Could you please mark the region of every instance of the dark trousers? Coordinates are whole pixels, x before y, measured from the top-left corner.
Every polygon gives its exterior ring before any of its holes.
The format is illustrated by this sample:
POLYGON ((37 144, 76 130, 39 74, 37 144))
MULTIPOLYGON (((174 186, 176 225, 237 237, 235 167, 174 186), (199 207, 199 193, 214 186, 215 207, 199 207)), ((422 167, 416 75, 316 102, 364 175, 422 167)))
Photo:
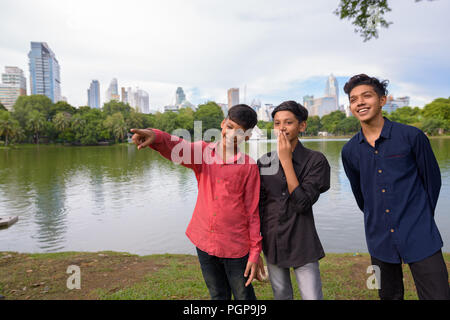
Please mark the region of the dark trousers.
POLYGON ((209 254, 197 248, 197 252, 203 276, 212 300, 231 300, 231 294, 233 294, 235 300, 257 300, 252 285, 245 287, 245 284, 248 278, 244 277, 244 274, 248 260, 248 255, 241 258, 221 258, 209 255, 209 254))
MULTIPOLYGON (((450 292, 448 280, 448 273, 444 259, 440 249, 438 252, 429 257, 417 262, 411 263, 409 265, 415 284, 418 296, 420 300, 450 300, 450 292)), ((403 300, 404 296, 404 291, 402 267, 401 263, 395 264, 383 262, 371 256, 372 264, 380 266, 381 287, 379 290, 379 296, 381 300, 403 300)))

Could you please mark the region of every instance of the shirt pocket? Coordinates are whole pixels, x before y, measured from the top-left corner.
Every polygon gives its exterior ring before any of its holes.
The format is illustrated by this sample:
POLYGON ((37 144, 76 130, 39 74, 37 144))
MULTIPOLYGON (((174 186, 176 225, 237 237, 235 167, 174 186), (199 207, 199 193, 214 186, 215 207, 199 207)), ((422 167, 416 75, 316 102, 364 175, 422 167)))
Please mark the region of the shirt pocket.
POLYGON ((397 177, 400 172, 408 170, 412 162, 412 156, 410 152, 406 151, 401 151, 399 152, 392 152, 384 156, 384 160, 387 172, 391 172, 395 174, 397 177))

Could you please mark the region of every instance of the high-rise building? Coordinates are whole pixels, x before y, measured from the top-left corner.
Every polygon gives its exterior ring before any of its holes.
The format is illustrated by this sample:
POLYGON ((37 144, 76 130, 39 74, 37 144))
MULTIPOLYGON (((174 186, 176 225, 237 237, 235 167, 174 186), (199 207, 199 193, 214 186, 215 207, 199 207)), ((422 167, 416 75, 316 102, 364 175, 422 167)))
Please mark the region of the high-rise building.
POLYGON ((388 112, 389 114, 398 109, 406 106, 410 106, 410 99, 408 96, 396 98, 396 99, 391 95, 390 94, 387 98, 386 104, 383 106, 383 110, 388 112))
POLYGON ((44 42, 31 42, 31 49, 28 55, 29 59, 30 81, 31 94, 35 95, 36 94, 45 95, 51 99, 54 103, 61 100, 61 89, 60 70, 60 66, 53 51, 49 48, 48 44, 44 42))
POLYGON ((88 93, 88 105, 92 108, 100 109, 101 108, 100 99, 100 85, 98 80, 92 80, 90 87, 87 91, 88 93))
POLYGON ((303 98, 303 106, 308 109, 308 108, 314 104, 314 96, 312 95, 305 95, 303 98))
POLYGON ((20 68, 7 66, 4 73, 2 73, 2 84, 0 84, 0 101, 8 110, 12 111, 14 105, 16 101, 19 96, 26 95, 26 79, 23 72, 20 68))
POLYGON ((334 97, 335 99, 335 110, 338 110, 339 108, 339 91, 337 79, 335 78, 333 74, 331 74, 328 78, 327 82, 326 83, 325 92, 324 96, 327 97, 334 97))
POLYGON ((180 106, 185 100, 186 102, 186 97, 184 92, 182 88, 183 87, 178 87, 176 91, 175 100, 175 104, 176 106, 180 106))
POLYGON ((235 105, 239 104, 239 88, 230 88, 228 91, 228 110, 235 105))
POLYGON ((128 103, 128 98, 126 89, 123 86, 121 89, 121 102, 126 103, 128 103))
POLYGON ((146 91, 142 90, 138 90, 138 105, 140 112, 147 114, 149 113, 149 95, 146 91))
POLYGON ((127 101, 130 106, 134 108, 137 112, 146 113, 146 114, 150 113, 149 102, 149 93, 144 90, 137 88, 134 91, 130 86, 126 91, 127 101))
POLYGON ((113 78, 105 94, 105 102, 109 102, 113 100, 120 101, 120 97, 118 91, 118 82, 116 78, 113 78))

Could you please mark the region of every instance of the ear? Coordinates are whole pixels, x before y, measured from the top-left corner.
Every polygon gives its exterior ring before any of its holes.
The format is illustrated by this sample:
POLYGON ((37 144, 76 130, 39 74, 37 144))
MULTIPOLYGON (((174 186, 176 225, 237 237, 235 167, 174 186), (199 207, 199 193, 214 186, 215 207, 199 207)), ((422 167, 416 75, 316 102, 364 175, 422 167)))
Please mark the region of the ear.
POLYGON ((299 125, 299 132, 305 132, 307 127, 307 121, 302 121, 299 125))
POLYGON ((387 100, 387 97, 386 96, 382 96, 380 99, 380 106, 382 107, 386 104, 387 100))

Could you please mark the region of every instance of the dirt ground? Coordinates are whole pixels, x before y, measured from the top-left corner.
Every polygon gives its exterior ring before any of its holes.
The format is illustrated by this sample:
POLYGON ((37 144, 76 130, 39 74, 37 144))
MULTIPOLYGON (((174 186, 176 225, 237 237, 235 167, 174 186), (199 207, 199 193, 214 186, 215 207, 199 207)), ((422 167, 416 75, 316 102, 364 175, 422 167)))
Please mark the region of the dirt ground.
POLYGON ((128 254, 108 253, 82 253, 50 254, 44 258, 37 255, 22 254, 7 252, 2 252, 0 256, 0 294, 9 300, 45 299, 77 300, 98 299, 98 289, 102 289, 109 293, 111 293, 140 281, 147 275, 160 269, 165 265, 156 263, 154 260, 128 254), (67 280, 72 274, 66 272, 70 265, 75 265, 81 268, 81 289, 67 289, 67 280))

